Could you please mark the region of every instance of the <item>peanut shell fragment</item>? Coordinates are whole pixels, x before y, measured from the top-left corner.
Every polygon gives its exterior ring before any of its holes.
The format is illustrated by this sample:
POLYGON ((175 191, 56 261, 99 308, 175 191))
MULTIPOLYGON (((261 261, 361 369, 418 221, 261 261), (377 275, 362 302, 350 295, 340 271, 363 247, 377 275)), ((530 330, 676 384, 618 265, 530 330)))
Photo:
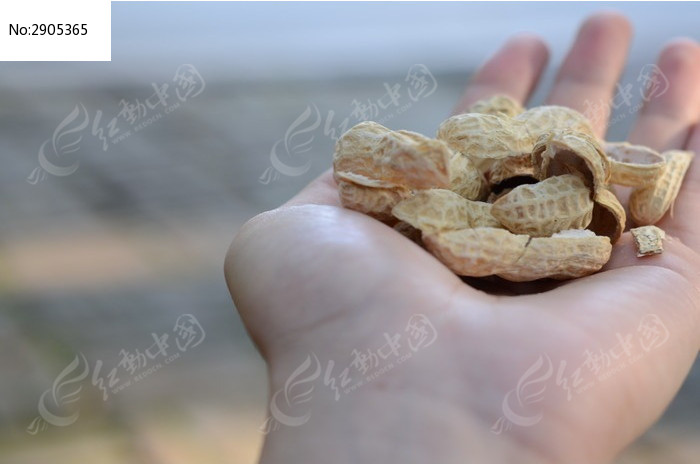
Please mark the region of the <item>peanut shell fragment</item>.
POLYGON ((436 187, 446 187, 450 185, 449 159, 454 155, 444 143, 410 131, 392 131, 376 123, 370 122, 362 122, 344 133, 336 144, 334 156, 334 177, 339 186, 339 196, 343 206, 368 214, 384 222, 394 222, 391 210, 398 202, 410 195, 411 190, 436 187))
POLYGON ((382 139, 391 130, 379 124, 371 121, 366 121, 356 125, 344 133, 336 143, 333 161, 334 175, 338 181, 338 173, 350 173, 370 179, 383 180, 376 164, 376 152, 382 139))
POLYGON ((659 254, 663 252, 663 241, 665 238, 665 232, 656 226, 650 225, 631 229, 630 231, 633 237, 637 251, 637 257, 650 256, 648 255, 659 254))
MULTIPOLYGON (((426 249, 456 274, 473 277, 497 276, 513 281, 578 278, 599 271, 609 259, 613 244, 619 240, 626 226, 625 208, 612 189, 612 183, 633 188, 629 201, 630 217, 641 226, 659 221, 672 206, 693 156, 692 152, 674 150, 660 154, 649 148, 624 142, 606 143, 599 140, 587 118, 579 112, 561 106, 543 106, 525 110, 514 100, 504 95, 497 95, 470 106, 469 113, 453 116, 440 124, 435 140, 410 131, 393 131, 374 122, 360 123, 345 133, 337 143, 334 155, 334 173, 342 206, 376 217, 426 249)), ((656 227, 643 227, 631 230, 641 256, 661 252, 664 232, 656 227)))
POLYGON ((492 212, 493 216, 497 219, 510 231, 517 234, 525 234, 535 237, 547 237, 557 232, 568 229, 584 229, 590 222, 592 217, 593 203, 590 198, 590 191, 579 177, 569 174, 548 178, 536 184, 518 186, 511 191, 494 202, 492 212))
POLYGON ((468 200, 449 190, 437 189, 418 191, 409 198, 403 200, 395 206, 392 211, 394 217, 409 224, 425 233, 430 233, 440 231, 479 227, 501 227, 499 222, 491 214, 492 204, 468 200))
POLYGON ((609 162, 601 147, 595 139, 582 133, 567 131, 553 132, 545 134, 539 138, 532 152, 535 177, 542 180, 548 177, 566 174, 575 174, 581 177, 587 185, 595 191, 606 186, 609 180, 609 162))
POLYGON ((653 185, 658 178, 662 175, 666 162, 664 158, 657 152, 647 147, 636 145, 632 145, 626 142, 618 142, 614 143, 606 143, 605 150, 610 162, 610 169, 611 173, 610 180, 611 183, 625 186, 636 187, 648 186, 653 185))
POLYGON ((423 234, 423 240, 426 246, 437 258, 458 275, 477 277, 487 276, 509 271, 513 271, 517 261, 524 251, 526 245, 530 239, 527 235, 515 235, 503 229, 484 227, 480 227, 423 234))
POLYGON ((550 278, 560 280, 586 276, 600 270, 610 257, 612 246, 608 237, 596 236, 593 232, 584 230, 577 230, 573 231, 564 231, 549 237, 532 238, 526 247, 524 252, 516 262, 518 266, 509 271, 497 273, 500 277, 516 282, 529 281, 544 278, 550 278))
POLYGON ((468 157, 459 152, 455 152, 449 162, 450 180, 450 190, 470 200, 478 200, 485 196, 488 191, 488 187, 482 174, 468 157))
POLYGON ((530 141, 533 146, 542 133, 569 131, 581 133, 592 138, 596 138, 592 127, 587 118, 582 114, 572 109, 566 107, 553 105, 546 105, 532 108, 520 114, 514 118, 514 122, 522 125, 530 141))
POLYGON ((521 126, 515 126, 509 118, 489 114, 467 113, 454 116, 441 123, 437 133, 437 139, 444 141, 453 151, 457 151, 470 158, 478 168, 483 170, 494 160, 525 154, 529 152, 526 134, 521 126))
POLYGON ((665 214, 671 207, 679 192, 684 177, 694 156, 693 152, 678 150, 670 150, 662 154, 666 161, 663 172, 652 186, 634 190, 630 196, 629 203, 630 216, 636 225, 652 225, 660 221, 665 214))
POLYGON ((410 196, 411 192, 407 189, 399 187, 390 189, 368 187, 344 181, 339 181, 338 184, 339 195, 342 205, 347 208, 367 214, 383 222, 393 222, 394 219, 391 212, 393 207, 402 200, 410 196))
POLYGON ((597 235, 609 237, 612 244, 616 243, 619 239, 624 231, 626 223, 626 214, 624 208, 617 198, 614 193, 607 189, 599 189, 595 195, 591 222, 587 227, 597 235))

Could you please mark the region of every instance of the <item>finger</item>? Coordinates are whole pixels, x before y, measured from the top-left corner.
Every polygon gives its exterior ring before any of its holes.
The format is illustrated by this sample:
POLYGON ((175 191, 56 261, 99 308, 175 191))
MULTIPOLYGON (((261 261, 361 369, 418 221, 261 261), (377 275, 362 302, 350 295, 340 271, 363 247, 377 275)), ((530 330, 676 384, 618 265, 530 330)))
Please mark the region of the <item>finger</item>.
POLYGON ((646 103, 629 137, 630 142, 649 146, 659 150, 683 147, 692 126, 700 116, 700 45, 689 39, 680 39, 667 45, 661 53, 658 61, 659 79, 666 80, 665 91, 650 87, 646 103), (658 96, 652 93, 659 92, 658 96))
POLYGON ((310 204, 340 206, 340 202, 338 194, 337 185, 333 177, 332 169, 328 169, 304 188, 296 195, 285 203, 284 206, 294 206, 310 204))
POLYGON ((596 14, 587 19, 580 28, 578 35, 559 72, 552 90, 547 100, 548 103, 570 107, 587 115, 594 126, 595 131, 600 137, 604 136, 609 116, 610 101, 613 95, 616 83, 624 67, 628 48, 632 34, 632 27, 625 17, 616 13, 607 12, 596 14))
POLYGON ((684 179, 678 196, 670 211, 657 225, 668 232, 677 236, 692 250, 696 253, 700 253, 700 237, 698 233, 698 218, 700 214, 700 158, 700 122, 693 130, 686 148, 695 152, 695 158, 692 162, 684 179))
POLYGON ((498 94, 505 94, 523 104, 529 97, 536 85, 548 61, 549 53, 546 44, 538 37, 527 34, 522 34, 512 38, 492 57, 479 69, 468 85, 463 95, 452 113, 457 114, 464 112, 476 101, 498 94))

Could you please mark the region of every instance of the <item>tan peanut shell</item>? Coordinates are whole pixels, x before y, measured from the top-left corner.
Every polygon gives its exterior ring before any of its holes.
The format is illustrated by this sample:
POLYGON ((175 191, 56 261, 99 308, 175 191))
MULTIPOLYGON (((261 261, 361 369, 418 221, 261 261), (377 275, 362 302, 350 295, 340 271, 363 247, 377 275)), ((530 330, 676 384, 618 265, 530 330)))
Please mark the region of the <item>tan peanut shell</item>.
POLYGON ((480 227, 501 227, 499 222, 491 215, 492 204, 468 200, 451 191, 442 189, 432 189, 417 192, 409 198, 403 200, 394 207, 392 212, 395 218, 409 224, 425 233, 429 233, 446 230, 480 227))
POLYGON ((633 145, 626 142, 617 142, 613 143, 607 143, 604 148, 610 162, 610 183, 632 187, 640 187, 653 185, 663 172, 665 164, 665 159, 657 152, 647 147, 637 145, 633 145))
POLYGON ((520 185, 494 202, 492 212, 493 216, 510 231, 517 234, 525 234, 535 237, 547 237, 557 232, 569 229, 584 229, 590 222, 592 217, 593 203, 590 197, 590 191, 579 177, 569 174, 548 178, 536 184, 520 185))
POLYGON ((513 190, 512 188, 504 188, 504 189, 497 192, 491 192, 487 198, 486 202, 489 203, 493 203, 513 190))
POLYGON ((459 152, 455 152, 449 162, 450 181, 450 185, 449 189, 465 198, 472 200, 478 200, 485 196, 488 192, 488 187, 484 178, 481 172, 468 157, 459 152))
POLYGON ((527 235, 515 235, 504 229, 481 227, 429 233, 423 233, 423 240, 426 246, 437 258, 458 275, 480 277, 492 275, 504 272, 513 271, 514 267, 520 256, 524 253, 525 247, 530 239, 527 235))
POLYGON ((388 188, 396 187, 419 188, 447 187, 449 183, 449 161, 453 154, 443 142, 409 131, 392 131, 374 122, 363 122, 346 131, 337 142, 334 155, 334 176, 337 182, 342 180, 369 187, 388 188))
POLYGON ((612 246, 608 237, 597 236, 590 231, 582 230, 562 232, 549 237, 531 239, 513 269, 497 273, 500 277, 513 281, 529 281, 544 278, 549 278, 561 280, 586 276, 600 270, 610 258, 612 246))
POLYGON ((544 278, 565 279, 585 276, 597 271, 608 261, 612 247, 608 238, 595 236, 592 232, 583 230, 568 231, 549 237, 531 238, 526 235, 515 235, 503 229, 488 228, 484 227, 423 234, 423 240, 429 250, 442 262, 458 275, 477 277, 496 275, 512 281, 529 281, 544 278))
MULTIPOLYGON (((340 200, 344 206, 370 215, 392 226, 398 232, 424 247, 457 274, 476 277, 497 276, 513 281, 529 281, 543 278, 564 279, 580 277, 599 271, 609 259, 613 243, 619 240, 625 228, 625 210, 611 189, 612 183, 633 187, 629 207, 631 218, 639 225, 657 223, 672 206, 693 156, 692 152, 673 150, 660 155, 649 148, 622 143, 607 143, 602 147, 589 122, 582 114, 564 107, 544 106, 524 111, 518 103, 503 94, 473 104, 468 113, 452 117, 441 123, 435 140, 410 131, 392 131, 376 123, 361 123, 347 131, 337 143, 334 155, 334 176, 338 184, 340 200)), ((641 256, 662 251, 663 232, 654 226, 631 230, 641 256)))
POLYGON ((607 189, 599 189, 595 195, 591 224, 587 227, 597 235, 609 237, 612 244, 616 243, 619 239, 624 231, 626 223, 626 214, 624 208, 614 193, 607 189))
POLYGON ((694 156, 693 152, 678 150, 670 150, 662 154, 666 161, 663 172, 652 186, 634 190, 630 196, 629 203, 630 216, 636 225, 652 225, 659 221, 671 207, 679 192, 684 177, 694 156))
POLYGON ((655 226, 651 225, 630 229, 637 251, 637 257, 649 256, 650 255, 659 254, 663 252, 663 241, 665 238, 665 231, 655 226))
POLYGON ((351 172, 337 171, 333 173, 336 182, 344 181, 352 183, 356 185, 375 188, 393 189, 397 187, 396 184, 379 179, 369 177, 351 172))
POLYGON ((592 187, 594 191, 607 186, 609 179, 609 161, 596 139, 579 132, 562 131, 546 133, 539 138, 532 152, 535 175, 538 179, 544 179, 548 177, 566 174, 575 174, 581 176, 587 186, 592 187))
POLYGON ((339 172, 349 173, 370 179, 383 180, 376 163, 376 154, 381 140, 390 130, 380 124, 370 121, 366 121, 358 124, 344 133, 336 143, 333 161, 334 174, 337 182, 339 172))
POLYGON ((410 190, 400 187, 389 189, 368 187, 340 180, 338 184, 339 195, 341 203, 344 207, 367 214, 383 222, 395 222, 391 212, 394 206, 404 199, 410 196, 410 190))
POLYGON ((449 175, 449 163, 452 153, 444 142, 426 137, 418 133, 407 131, 391 131, 383 136, 379 143, 376 165, 380 168, 380 179, 406 187, 420 189, 427 188, 448 187, 450 182, 449 175))
POLYGON ((488 114, 472 113, 467 113, 454 116, 441 123, 437 133, 437 139, 444 141, 451 149, 467 156, 475 163, 478 168, 483 170, 486 165, 493 160, 528 153, 527 141, 523 131, 519 126, 514 126, 510 118, 488 114))
POLYGON ((530 153, 523 154, 500 159, 493 161, 484 173, 486 180, 490 186, 497 185, 509 179, 516 177, 534 177, 534 167, 532 161, 532 157, 530 153))
POLYGON ((512 118, 525 111, 525 110, 517 101, 506 95, 499 94, 485 100, 481 100, 475 103, 468 109, 467 113, 478 113, 498 115, 512 118))
POLYGON ((587 118, 582 114, 572 109, 566 107, 553 105, 546 105, 532 108, 520 114, 514 118, 514 121, 523 125, 524 129, 533 145, 543 133, 569 131, 582 133, 592 138, 596 138, 591 125, 587 118))

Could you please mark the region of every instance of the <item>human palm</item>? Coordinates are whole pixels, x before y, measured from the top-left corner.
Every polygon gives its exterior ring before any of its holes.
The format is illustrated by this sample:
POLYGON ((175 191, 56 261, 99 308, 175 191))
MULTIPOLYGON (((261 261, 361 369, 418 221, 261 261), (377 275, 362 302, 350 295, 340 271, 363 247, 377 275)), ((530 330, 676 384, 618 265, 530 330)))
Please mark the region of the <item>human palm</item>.
MULTIPOLYGON (((269 436, 263 452, 263 462, 316 462, 328 449, 352 462, 422 462, 440 455, 439 462, 499 462, 497 457, 518 456, 519 462, 606 462, 647 428, 660 415, 682 383, 700 348, 700 242, 693 230, 700 212, 700 168, 693 164, 672 216, 660 224, 669 235, 663 255, 637 259, 628 233, 619 242, 605 271, 534 294, 528 286, 508 286, 509 293, 532 293, 513 296, 493 295, 474 288, 452 273, 427 252, 386 225, 339 205, 336 187, 328 171, 284 206, 256 217, 242 228, 233 243, 226 262, 227 281, 243 320, 270 367, 272 391, 283 387, 288 376, 311 352, 342 367, 351 363, 351 350, 382 345, 384 333, 403 328, 413 314, 422 314, 435 326, 436 342, 339 402, 315 392, 312 419, 303 426, 269 436), (654 343, 629 348, 623 341, 631 335, 638 342, 650 320, 664 332, 654 343), (604 379, 595 377, 585 354, 600 354, 598 368, 615 373, 604 379), (323 437, 313 447, 308 436, 323 437)), ((668 91, 647 103, 630 139, 659 149, 684 148, 700 151, 700 129, 691 130, 700 115, 700 45, 686 41, 669 45, 661 55, 658 66, 669 81, 668 91)), ((627 22, 617 15, 596 15, 585 23, 560 72, 548 102, 583 110, 584 101, 608 101, 624 62, 630 31, 627 22)), ((546 49, 536 38, 520 36, 512 40, 477 73, 456 110, 462 110, 478 99, 502 92, 522 101, 530 94, 546 62, 546 49)), ((593 120, 601 137, 604 133, 606 114, 593 120)))

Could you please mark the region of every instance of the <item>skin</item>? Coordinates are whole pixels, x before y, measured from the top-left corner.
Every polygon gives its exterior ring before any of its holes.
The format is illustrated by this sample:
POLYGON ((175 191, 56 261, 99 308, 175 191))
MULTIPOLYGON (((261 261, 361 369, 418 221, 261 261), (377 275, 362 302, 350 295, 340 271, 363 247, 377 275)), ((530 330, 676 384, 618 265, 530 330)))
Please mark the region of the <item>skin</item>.
MULTIPOLYGON (((700 238, 696 232, 700 208, 700 163, 694 162, 688 174, 672 215, 659 224, 669 235, 663 254, 638 260, 627 232, 603 272, 567 283, 542 293, 514 296, 491 295, 467 285, 424 250, 385 225, 359 213, 341 208, 330 170, 284 205, 251 219, 236 235, 225 261, 226 278, 237 309, 269 367, 271 393, 284 388, 287 378, 313 352, 323 363, 333 359, 338 371, 352 362, 351 350, 382 346, 384 332, 401 331, 413 313, 425 314, 436 329, 437 341, 402 364, 336 402, 331 389, 318 382, 305 409, 312 413, 307 423, 296 427, 283 426, 266 436, 261 463, 350 462, 456 463, 472 462, 607 463, 658 419, 682 384, 700 349, 700 238), (582 363, 584 351, 608 351, 618 343, 617 334, 635 334, 645 314, 655 314, 670 333, 667 341, 617 371, 615 375, 570 398, 552 375, 541 398, 527 410, 543 416, 534 426, 515 426, 498 435, 490 430, 502 413, 503 398, 538 359, 551 360, 555 371, 563 360, 567 377, 582 363)), ((657 62, 670 84, 667 92, 650 100, 642 110, 628 140, 660 149, 683 148, 700 151, 700 45, 684 38, 667 44, 657 62)), ((546 102, 585 111, 584 101, 610 101, 623 68, 632 33, 628 20, 615 13, 599 13, 584 21, 546 102)), ((534 35, 512 37, 474 76, 454 112, 462 112, 474 101, 502 92, 524 103, 529 97, 549 59, 546 45, 534 35)), ((595 118, 597 134, 604 137, 607 115, 595 118)), ((596 379, 585 367, 580 373, 587 381, 596 379)), ((611 360, 611 369, 625 360, 611 360)))

